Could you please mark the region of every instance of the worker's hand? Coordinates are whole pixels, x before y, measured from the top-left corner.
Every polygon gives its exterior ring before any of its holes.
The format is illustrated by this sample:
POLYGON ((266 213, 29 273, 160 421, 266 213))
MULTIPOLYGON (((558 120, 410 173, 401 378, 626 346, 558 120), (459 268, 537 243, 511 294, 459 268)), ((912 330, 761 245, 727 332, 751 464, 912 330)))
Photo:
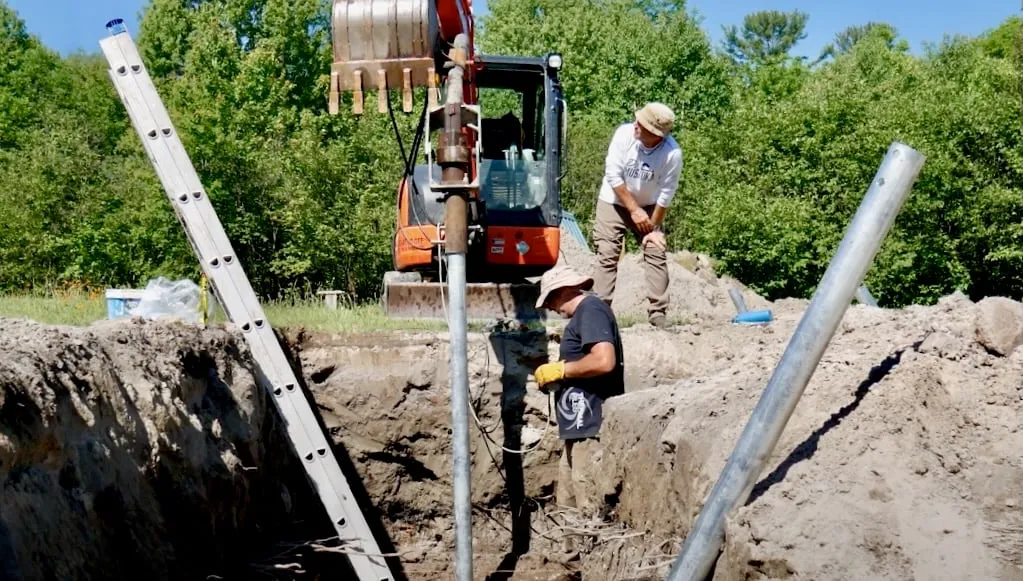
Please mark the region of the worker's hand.
POLYGON ((630 216, 637 229, 643 234, 647 234, 654 230, 654 226, 648 215, 646 213, 642 208, 637 207, 636 209, 630 212, 630 216))
POLYGON ((662 231, 656 230, 646 234, 643 238, 642 243, 644 247, 649 244, 665 252, 667 248, 667 246, 665 234, 662 231))
POLYGON ((541 365, 534 371, 534 375, 538 384, 540 390, 546 393, 550 389, 550 384, 564 379, 565 373, 565 361, 558 361, 541 365))

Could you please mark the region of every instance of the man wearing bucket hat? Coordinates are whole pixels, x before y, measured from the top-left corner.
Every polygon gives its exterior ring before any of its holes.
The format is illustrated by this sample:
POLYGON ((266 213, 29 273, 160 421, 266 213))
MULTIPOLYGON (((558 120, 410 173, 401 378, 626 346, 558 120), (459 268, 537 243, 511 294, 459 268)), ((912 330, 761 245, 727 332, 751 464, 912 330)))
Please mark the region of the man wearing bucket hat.
POLYGON ((593 234, 598 257, 594 290, 610 305, 616 285, 618 263, 627 231, 631 231, 642 249, 645 264, 649 323, 659 327, 667 325, 668 292, 667 245, 662 226, 669 206, 677 190, 683 162, 681 147, 670 134, 674 127, 675 115, 667 105, 653 102, 636 111, 634 122, 620 125, 614 133, 607 152, 604 178, 599 192, 593 234))
POLYGON ((622 345, 617 322, 609 306, 595 294, 587 292, 593 285, 594 280, 560 264, 544 274, 541 280, 539 298, 535 306, 555 311, 570 320, 563 333, 558 361, 541 365, 534 373, 540 391, 554 392, 559 433, 564 445, 559 467, 556 501, 561 506, 577 508, 588 514, 596 511, 595 501, 580 494, 578 473, 574 468, 580 456, 588 457, 587 443, 597 438, 602 420, 602 404, 608 397, 624 394, 624 362, 622 345))

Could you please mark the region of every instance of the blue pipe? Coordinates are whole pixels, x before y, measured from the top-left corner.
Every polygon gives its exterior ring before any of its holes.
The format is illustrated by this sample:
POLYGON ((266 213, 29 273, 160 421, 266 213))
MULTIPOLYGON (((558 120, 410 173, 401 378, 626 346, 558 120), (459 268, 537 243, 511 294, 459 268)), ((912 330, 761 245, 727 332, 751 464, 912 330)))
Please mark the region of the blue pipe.
POLYGON ((732 319, 732 323, 743 324, 757 324, 766 323, 772 321, 773 319, 771 310, 767 309, 760 309, 762 310, 747 311, 739 314, 732 319))

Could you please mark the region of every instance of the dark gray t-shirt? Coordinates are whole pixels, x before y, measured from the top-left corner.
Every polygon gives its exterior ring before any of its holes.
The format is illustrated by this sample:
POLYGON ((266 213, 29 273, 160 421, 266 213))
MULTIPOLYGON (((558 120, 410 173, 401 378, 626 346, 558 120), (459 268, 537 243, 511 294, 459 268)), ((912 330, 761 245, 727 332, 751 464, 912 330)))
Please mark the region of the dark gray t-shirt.
POLYGON ((600 342, 609 342, 613 344, 616 357, 616 366, 610 373, 595 377, 563 380, 560 387, 556 392, 556 409, 560 438, 566 440, 586 438, 596 436, 602 421, 602 403, 606 398, 624 394, 624 362, 622 345, 618 326, 613 312, 599 297, 591 295, 583 299, 566 328, 560 347, 560 358, 567 362, 576 361, 588 354, 594 345, 600 342))

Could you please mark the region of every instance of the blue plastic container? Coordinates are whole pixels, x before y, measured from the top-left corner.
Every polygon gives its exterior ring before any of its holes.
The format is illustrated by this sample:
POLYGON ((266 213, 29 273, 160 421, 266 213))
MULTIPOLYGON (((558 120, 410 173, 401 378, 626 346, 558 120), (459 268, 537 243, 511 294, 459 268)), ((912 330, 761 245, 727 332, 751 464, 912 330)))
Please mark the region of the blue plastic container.
POLYGON ((738 315, 732 319, 732 323, 750 325, 767 323, 773 320, 772 313, 770 309, 760 309, 762 310, 747 311, 738 315))
POLYGON ((131 316, 131 310, 135 308, 139 303, 143 295, 143 289, 106 289, 107 319, 117 319, 131 316))

